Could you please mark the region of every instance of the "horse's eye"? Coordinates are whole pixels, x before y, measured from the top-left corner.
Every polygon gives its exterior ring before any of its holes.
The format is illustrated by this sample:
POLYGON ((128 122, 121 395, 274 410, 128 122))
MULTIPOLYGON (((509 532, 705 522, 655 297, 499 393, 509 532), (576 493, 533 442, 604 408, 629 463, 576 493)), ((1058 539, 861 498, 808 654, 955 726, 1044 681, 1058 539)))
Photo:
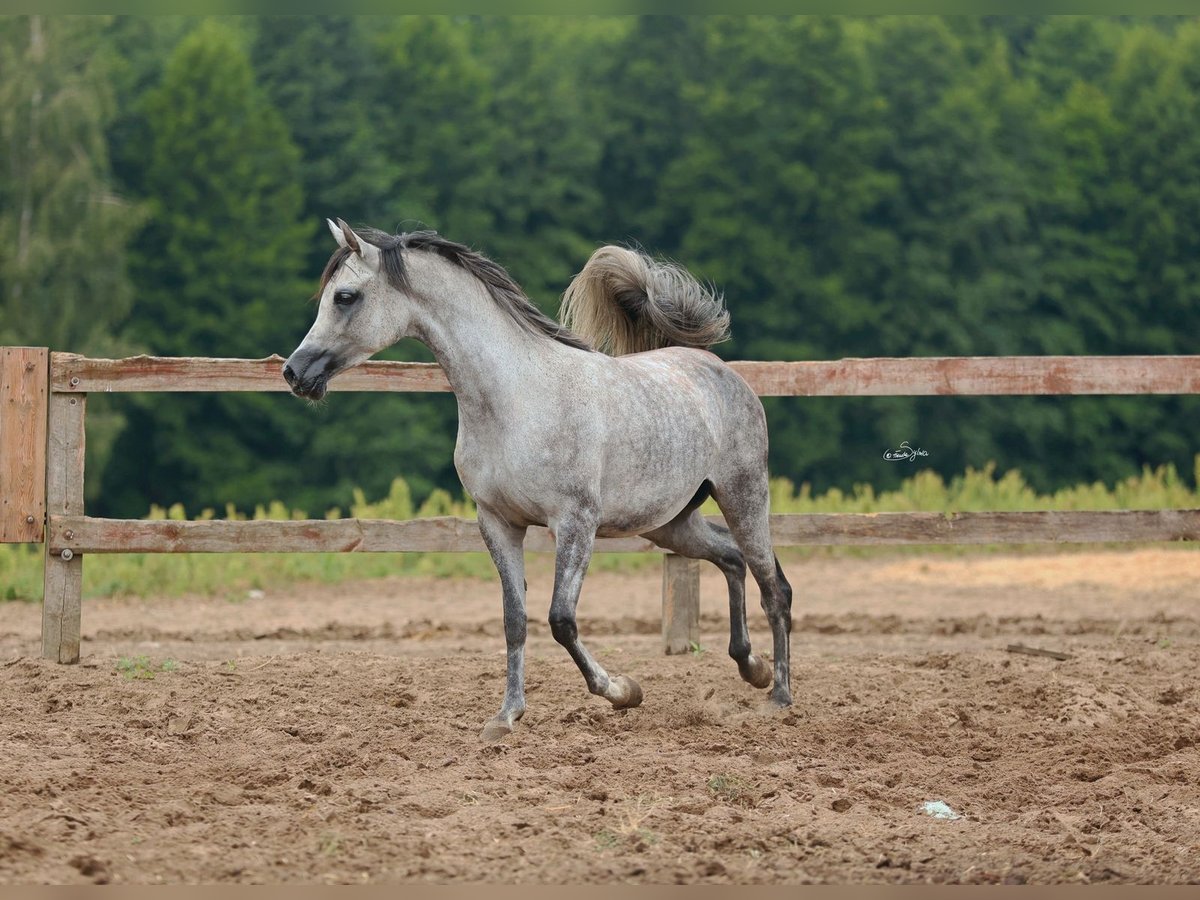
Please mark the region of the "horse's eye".
POLYGON ((360 298, 361 294, 358 290, 341 289, 336 291, 333 298, 335 303, 339 306, 348 306, 353 304, 360 298))

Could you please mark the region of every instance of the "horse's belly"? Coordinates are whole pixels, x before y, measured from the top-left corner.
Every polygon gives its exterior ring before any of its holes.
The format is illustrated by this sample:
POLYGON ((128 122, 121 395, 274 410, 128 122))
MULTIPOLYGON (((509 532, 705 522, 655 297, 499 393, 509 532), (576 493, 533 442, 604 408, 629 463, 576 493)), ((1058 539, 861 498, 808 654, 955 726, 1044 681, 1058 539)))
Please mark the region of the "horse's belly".
POLYGON ((628 492, 620 498, 610 498, 602 504, 601 519, 597 531, 598 537, 621 537, 642 534, 665 525, 677 516, 694 497, 705 479, 703 475, 697 474, 694 478, 682 479, 669 491, 657 491, 644 487, 640 489, 631 485, 628 492))
POLYGON ((629 515, 616 514, 604 517, 597 530, 597 536, 601 538, 634 536, 655 530, 673 520, 686 504, 686 500, 670 506, 664 506, 652 512, 641 510, 629 515))
POLYGON ((669 515, 662 521, 651 523, 634 524, 615 522, 608 525, 602 525, 596 532, 597 538, 620 538, 636 536, 655 530, 670 521, 673 516, 669 515))
POLYGON ((598 534, 604 537, 626 536, 645 533, 668 523, 684 509, 711 474, 712 461, 711 440, 707 434, 698 431, 681 444, 688 449, 683 452, 674 452, 648 441, 642 447, 630 447, 615 466, 611 456, 605 469, 600 496, 601 518, 598 534))

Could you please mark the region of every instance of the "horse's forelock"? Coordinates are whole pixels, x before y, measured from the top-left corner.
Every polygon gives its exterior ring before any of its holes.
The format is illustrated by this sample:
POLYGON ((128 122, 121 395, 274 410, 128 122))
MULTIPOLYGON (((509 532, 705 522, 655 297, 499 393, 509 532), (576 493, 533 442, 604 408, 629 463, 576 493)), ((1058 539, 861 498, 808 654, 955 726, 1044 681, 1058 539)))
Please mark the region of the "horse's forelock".
POLYGON ((346 247, 338 246, 327 262, 321 275, 318 288, 312 299, 318 301, 323 294, 325 288, 352 251, 346 247))
MULTIPOLYGON (((405 285, 403 261, 400 251, 403 236, 390 235, 384 232, 373 229, 363 228, 355 233, 362 239, 380 249, 385 278, 394 287, 402 289, 405 285)), ((338 246, 327 262, 322 272, 317 291, 312 299, 319 300, 328 284, 348 258, 355 252, 347 247, 338 246)))

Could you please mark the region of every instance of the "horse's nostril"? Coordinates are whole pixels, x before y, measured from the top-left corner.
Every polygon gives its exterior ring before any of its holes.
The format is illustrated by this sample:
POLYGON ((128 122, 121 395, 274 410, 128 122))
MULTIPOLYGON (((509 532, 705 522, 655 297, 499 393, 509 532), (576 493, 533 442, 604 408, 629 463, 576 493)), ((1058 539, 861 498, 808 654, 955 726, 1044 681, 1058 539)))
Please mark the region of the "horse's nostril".
POLYGON ((295 372, 293 370, 290 365, 285 365, 283 372, 283 376, 286 382, 290 385, 294 385, 296 380, 295 372))

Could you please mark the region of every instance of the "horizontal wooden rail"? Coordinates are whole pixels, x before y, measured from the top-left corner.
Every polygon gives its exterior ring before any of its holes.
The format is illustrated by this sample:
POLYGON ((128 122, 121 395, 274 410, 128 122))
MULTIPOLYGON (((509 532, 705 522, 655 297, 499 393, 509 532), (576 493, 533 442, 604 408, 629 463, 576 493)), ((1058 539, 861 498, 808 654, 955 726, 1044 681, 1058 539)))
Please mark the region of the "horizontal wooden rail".
POLYGON ((777 546, 826 545, 1002 544, 1200 541, 1200 509, 1157 510, 964 512, 957 513, 899 512, 865 514, 771 515, 772 538, 777 546))
MULTIPOLYGON (((277 355, 258 360, 238 359, 140 356, 123 359, 94 359, 67 353, 53 353, 51 363, 51 390, 57 392, 227 392, 265 391, 284 392, 290 390, 281 375, 284 359, 277 355)), ((440 366, 434 363, 369 361, 336 377, 329 389, 348 391, 449 392, 450 386, 440 366)))
MULTIPOLYGON (((116 520, 76 516, 50 516, 49 541, 50 553, 185 552, 332 552, 485 551, 474 520, 446 517, 399 521, 377 520, 228 521, 116 520)), ((810 514, 772 515, 770 522, 776 546, 831 545, 993 544, 1200 541, 1200 509, 1161 510, 978 512, 949 513, 905 512, 866 514, 810 514)), ((596 551, 643 552, 661 550, 640 537, 598 540, 596 551)), ((553 552, 553 539, 545 528, 532 528, 525 547, 532 552, 553 552)))
MULTIPOLYGON (((830 361, 773 362, 735 361, 730 363, 760 396, 848 396, 1181 394, 1200 393, 1200 356, 1146 356, 1076 357, 1048 356, 1040 357, 882 358, 852 358, 830 361)), ((151 357, 144 356, 115 360, 93 359, 66 353, 51 354, 51 390, 55 392, 120 392, 287 391, 280 372, 284 360, 277 355, 260 360, 151 357)), ((451 389, 440 367, 431 363, 369 361, 334 378, 330 390, 354 391, 443 392, 451 389)))
MULTIPOLYGON (((73 516, 51 517, 49 528, 51 552, 96 553, 137 552, 155 553, 300 552, 487 552, 475 521, 454 517, 436 517, 401 521, 364 519, 274 521, 270 520, 234 521, 121 520, 73 516)), ((635 537, 600 541, 600 550, 641 552, 655 549, 649 541, 635 537)), ((546 528, 531 528, 525 546, 533 552, 554 552, 554 541, 546 528)))

